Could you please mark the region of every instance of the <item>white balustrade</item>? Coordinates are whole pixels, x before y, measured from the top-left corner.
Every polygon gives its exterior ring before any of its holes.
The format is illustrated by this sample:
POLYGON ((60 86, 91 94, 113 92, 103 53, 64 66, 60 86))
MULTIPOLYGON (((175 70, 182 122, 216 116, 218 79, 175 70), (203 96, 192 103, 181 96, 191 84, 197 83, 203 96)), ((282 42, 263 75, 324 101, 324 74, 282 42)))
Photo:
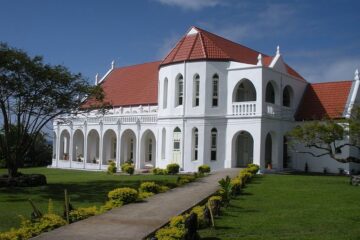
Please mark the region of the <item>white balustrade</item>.
POLYGON ((232 115, 239 116, 255 116, 256 114, 256 102, 234 102, 232 105, 232 115))

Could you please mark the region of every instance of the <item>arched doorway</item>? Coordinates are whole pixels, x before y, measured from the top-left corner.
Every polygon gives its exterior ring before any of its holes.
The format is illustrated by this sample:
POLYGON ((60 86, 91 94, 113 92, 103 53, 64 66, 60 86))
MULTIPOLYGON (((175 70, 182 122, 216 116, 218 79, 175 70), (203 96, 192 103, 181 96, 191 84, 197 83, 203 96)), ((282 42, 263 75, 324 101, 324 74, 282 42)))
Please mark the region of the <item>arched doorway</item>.
POLYGON ((265 167, 269 167, 269 163, 271 165, 270 169, 272 166, 272 157, 273 153, 272 149, 273 145, 272 141, 272 137, 270 133, 269 132, 266 136, 265 143, 265 167))
POLYGON ((99 135, 97 131, 93 129, 93 130, 90 131, 87 138, 87 163, 99 164, 100 148, 100 139, 99 135))
POLYGON ((283 101, 282 105, 286 107, 291 107, 292 105, 293 91, 291 87, 287 85, 284 89, 283 92, 283 101))
POLYGON ((252 82, 246 79, 244 79, 240 81, 236 86, 233 93, 233 102, 241 102, 252 101, 256 101, 256 90, 252 82))
POLYGON ((57 152, 56 154, 57 142, 57 137, 56 132, 53 132, 53 144, 52 159, 55 160, 56 160, 57 156, 56 157, 57 152))
POLYGON ((150 130, 146 130, 141 139, 141 143, 140 154, 141 164, 140 168, 149 167, 154 167, 155 165, 156 151, 156 141, 154 133, 150 130))
POLYGON ((283 139, 283 167, 284 169, 289 168, 293 167, 291 165, 291 157, 289 156, 288 147, 288 140, 286 136, 284 136, 283 139))
POLYGON ((135 132, 130 129, 128 129, 124 131, 121 138, 121 149, 122 151, 121 156, 121 160, 120 158, 121 163, 128 162, 135 163, 136 157, 136 137, 135 132))
POLYGON ((70 135, 68 131, 67 130, 63 130, 60 136, 60 148, 59 155, 60 153, 59 159, 62 160, 69 160, 69 153, 70 139, 70 135))
POLYGON ((275 104, 275 90, 273 84, 270 82, 268 82, 266 87, 265 100, 268 104, 269 103, 275 104))
POLYGON ((103 161, 102 163, 106 165, 109 164, 109 161, 113 161, 116 162, 117 141, 116 132, 113 130, 110 129, 105 132, 103 140, 103 161))
POLYGON ((73 152, 72 159, 73 161, 82 162, 84 161, 84 135, 82 131, 78 129, 78 130, 75 131, 73 137, 73 152))
POLYGON ((173 157, 172 162, 175 163, 180 164, 178 165, 182 166, 181 155, 181 143, 182 133, 179 127, 176 127, 173 132, 173 157))
POLYGON ((233 141, 234 157, 233 162, 233 166, 236 167, 246 167, 248 164, 253 163, 253 154, 254 142, 252 137, 251 134, 245 131, 240 131, 239 133, 235 134, 233 141))

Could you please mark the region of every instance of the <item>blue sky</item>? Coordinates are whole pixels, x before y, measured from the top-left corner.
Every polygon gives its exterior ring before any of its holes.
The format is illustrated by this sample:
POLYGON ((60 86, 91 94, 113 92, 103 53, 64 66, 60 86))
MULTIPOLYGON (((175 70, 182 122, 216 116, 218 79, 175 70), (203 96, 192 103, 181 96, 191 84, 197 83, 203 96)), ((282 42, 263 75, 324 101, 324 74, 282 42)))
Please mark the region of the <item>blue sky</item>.
POLYGON ((46 62, 53 64, 63 64, 75 72, 80 72, 92 82, 96 73, 104 74, 110 68, 110 62, 115 59, 117 67, 161 59, 185 33, 193 25, 197 26, 270 55, 275 55, 276 46, 280 44, 281 52, 285 60, 309 81, 314 82, 353 79, 355 68, 360 68, 360 12, 360 1, 356 0, 330 1, 313 1, 297 0, 279 1, 199 0, 141 0, 125 1, 63 0, 59 1, 51 0, 0 0, 0 40, 12 46, 23 49, 33 55, 38 54, 44 56, 46 62))

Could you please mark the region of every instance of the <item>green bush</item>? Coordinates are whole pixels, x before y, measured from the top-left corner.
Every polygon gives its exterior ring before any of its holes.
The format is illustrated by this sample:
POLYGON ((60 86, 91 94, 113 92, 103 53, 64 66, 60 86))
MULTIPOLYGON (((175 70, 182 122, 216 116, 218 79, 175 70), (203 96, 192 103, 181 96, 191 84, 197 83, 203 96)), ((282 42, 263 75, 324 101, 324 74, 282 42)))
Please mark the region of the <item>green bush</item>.
POLYGON ((218 195, 214 196, 213 196, 209 198, 208 202, 208 206, 212 208, 211 209, 214 215, 217 216, 220 214, 220 210, 223 200, 221 196, 216 196, 218 195))
POLYGON ((22 219, 21 226, 20 228, 16 229, 14 229, 14 228, 7 232, 0 233, 0 239, 3 240, 17 240, 28 239, 32 237, 34 237, 42 233, 43 232, 49 231, 64 225, 66 224, 66 222, 61 216, 54 214, 44 214, 41 218, 37 220, 32 222, 32 221, 26 219, 22 219))
POLYGON ((199 229, 204 228, 206 228, 208 226, 207 222, 205 218, 205 206, 198 206, 194 207, 191 211, 191 213, 193 213, 197 215, 198 227, 199 229))
POLYGON ((142 182, 140 186, 140 190, 144 192, 150 192, 156 194, 160 192, 160 188, 162 187, 154 182, 142 182))
POLYGON ((144 201, 143 200, 154 195, 154 193, 150 192, 140 192, 138 196, 138 200, 140 201, 144 201))
POLYGON ((91 206, 93 207, 79 208, 78 208, 69 212, 69 218, 70 222, 75 222, 84 219, 88 218, 88 217, 97 215, 99 212, 96 206, 91 206))
POLYGON ((179 176, 177 181, 179 185, 183 185, 196 180, 196 177, 193 175, 181 175, 179 176))
POLYGON ((180 215, 178 216, 172 217, 170 220, 169 225, 170 227, 185 228, 185 224, 186 216, 182 215, 180 215))
POLYGON ((157 240, 183 240, 185 235, 186 231, 184 228, 170 227, 166 227, 158 230, 155 235, 157 240))
POLYGON ((116 164, 114 161, 108 161, 110 162, 108 168, 107 167, 107 172, 108 174, 112 174, 116 173, 117 169, 116 164))
POLYGON ((175 174, 179 173, 180 166, 177 164, 175 163, 171 163, 173 164, 168 164, 167 166, 167 170, 168 174, 175 174))
POLYGON ((108 196, 109 200, 116 201, 120 201, 124 203, 125 204, 131 203, 136 201, 138 197, 138 193, 135 189, 127 187, 123 187, 125 188, 118 188, 113 190, 108 193, 108 196))
POLYGON ((231 179, 232 191, 233 194, 236 195, 240 193, 242 185, 241 179, 238 177, 231 179))
POLYGON ((204 165, 206 164, 199 166, 198 168, 198 172, 203 174, 208 173, 210 173, 211 169, 209 165, 204 165))
POLYGON ((110 210, 117 207, 121 207, 123 204, 123 202, 119 200, 111 200, 107 201, 103 206, 101 206, 99 213, 102 213, 110 210))
POLYGON ((125 163, 121 165, 121 168, 122 172, 125 172, 131 175, 134 173, 135 169, 134 165, 133 164, 125 163))
POLYGON ((247 168, 248 170, 249 171, 254 175, 259 171, 260 167, 258 165, 254 164, 248 164, 247 168))
POLYGON ((155 169, 152 169, 152 173, 155 175, 167 175, 168 173, 166 169, 157 168, 153 168, 155 169))
POLYGON ((249 181, 250 181, 250 180, 253 175, 248 169, 243 169, 242 171, 241 169, 239 176, 243 184, 244 184, 249 181))

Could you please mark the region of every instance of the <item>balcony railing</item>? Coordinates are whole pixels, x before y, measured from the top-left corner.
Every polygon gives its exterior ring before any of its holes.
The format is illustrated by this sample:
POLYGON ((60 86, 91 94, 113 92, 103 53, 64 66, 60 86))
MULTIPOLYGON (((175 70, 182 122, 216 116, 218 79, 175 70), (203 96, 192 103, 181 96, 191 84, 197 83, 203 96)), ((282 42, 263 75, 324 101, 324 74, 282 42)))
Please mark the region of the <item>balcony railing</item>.
MULTIPOLYGON (((262 111, 258 111, 258 106, 256 102, 254 101, 250 101, 252 102, 233 102, 232 105, 232 111, 231 115, 236 116, 243 117, 247 117, 260 116, 262 111)), ((292 119, 294 115, 294 110, 291 108, 274 104, 268 103, 264 103, 265 107, 264 111, 261 115, 266 115, 270 117, 279 118, 292 119)))
POLYGON ((256 114, 256 102, 234 102, 232 106, 232 115, 239 116, 255 116, 256 114))

